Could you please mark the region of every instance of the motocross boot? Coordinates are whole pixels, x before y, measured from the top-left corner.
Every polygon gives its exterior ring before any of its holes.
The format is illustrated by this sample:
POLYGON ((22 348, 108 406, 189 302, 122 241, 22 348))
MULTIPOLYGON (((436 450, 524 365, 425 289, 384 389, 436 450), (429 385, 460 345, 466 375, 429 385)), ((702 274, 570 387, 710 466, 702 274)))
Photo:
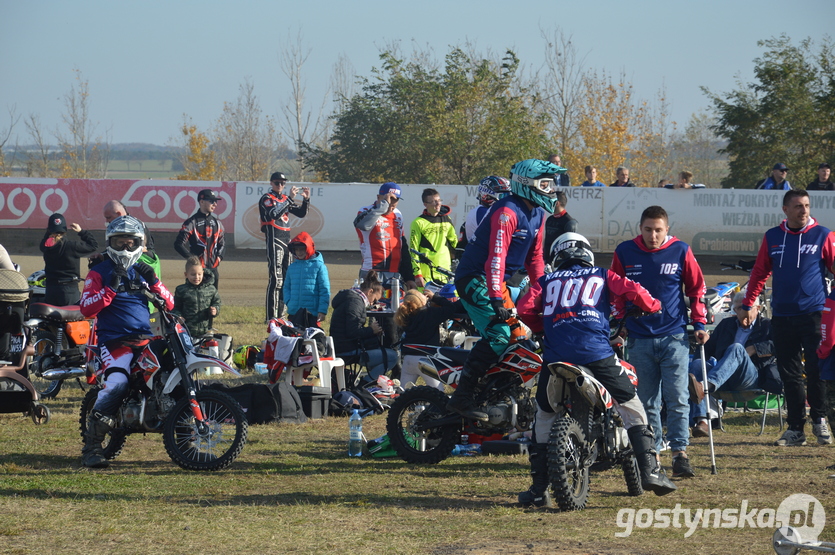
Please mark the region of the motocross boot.
POLYGON ((102 443, 106 435, 115 425, 115 420, 97 410, 92 410, 88 418, 85 436, 85 441, 82 451, 82 463, 85 467, 92 468, 105 468, 109 466, 109 462, 105 457, 103 453, 102 443))
POLYGON ((530 473, 532 480, 532 485, 528 490, 518 494, 518 503, 524 507, 538 507, 555 508, 550 493, 550 482, 548 476, 547 444, 536 443, 529 446, 529 459, 531 467, 530 473))
POLYGON ((487 413, 480 411, 475 403, 476 387, 478 382, 478 378, 472 375, 465 365, 456 388, 449 400, 446 406, 447 410, 455 412, 467 418, 486 422, 489 418, 487 413))
POLYGON ((676 485, 667 477, 656 456, 654 435, 651 429, 645 425, 638 425, 629 428, 627 432, 640 472, 641 484, 644 490, 651 491, 659 496, 671 493, 677 489, 676 485))

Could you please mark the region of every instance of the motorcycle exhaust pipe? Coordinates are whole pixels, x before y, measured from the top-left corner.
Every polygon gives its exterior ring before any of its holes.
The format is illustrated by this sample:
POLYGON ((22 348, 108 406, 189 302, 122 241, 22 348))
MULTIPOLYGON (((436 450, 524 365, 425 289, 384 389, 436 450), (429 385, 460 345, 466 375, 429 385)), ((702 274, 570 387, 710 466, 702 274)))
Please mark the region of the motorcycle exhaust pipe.
POLYGON ((72 367, 70 368, 60 368, 48 370, 41 374, 41 378, 48 380, 63 380, 73 378, 79 378, 86 375, 86 371, 84 368, 76 367, 72 367))

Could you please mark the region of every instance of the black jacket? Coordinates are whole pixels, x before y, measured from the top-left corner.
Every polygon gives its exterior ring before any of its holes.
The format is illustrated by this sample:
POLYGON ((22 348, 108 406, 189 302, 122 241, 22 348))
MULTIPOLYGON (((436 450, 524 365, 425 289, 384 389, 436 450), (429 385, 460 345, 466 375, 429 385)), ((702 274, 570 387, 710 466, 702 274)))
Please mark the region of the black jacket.
POLYGON ((221 222, 212 214, 205 214, 199 210, 185 221, 175 240, 174 249, 184 258, 194 255, 201 259, 205 268, 216 268, 224 257, 225 251, 225 230, 221 222))
POLYGON ((45 234, 40 244, 40 249, 43 254, 45 275, 47 285, 57 285, 70 282, 75 279, 80 277, 80 258, 94 253, 97 249, 98 245, 93 233, 87 230, 83 230, 78 233, 80 240, 68 240, 66 233, 60 241, 51 241, 49 231, 45 234))
POLYGON ((367 318, 365 299, 357 290, 351 289, 339 291, 331 302, 333 309, 330 325, 330 334, 333 338, 335 351, 339 353, 349 352, 361 348, 362 346, 371 347, 372 339, 376 339, 373 330, 365 325, 367 318))
POLYGON ((821 182, 816 179, 808 184, 806 188, 807 191, 825 190, 830 191, 835 190, 835 184, 831 181, 821 182))
MULTIPOLYGON (((753 346, 758 356, 752 359, 758 370, 759 379, 757 384, 760 388, 773 393, 782 394, 782 383, 779 377, 771 333, 771 323, 770 319, 758 316, 753 329, 744 346, 753 346)), ((738 319, 734 316, 723 319, 711 334, 709 339, 705 346, 705 356, 720 359, 728 348, 733 344, 738 327, 738 319)))
MULTIPOLYGON (((412 314, 404 331, 403 343, 440 346, 440 324, 458 315, 463 309, 463 304, 459 302, 452 302, 442 297, 434 296, 432 300, 422 309, 412 314)), ((466 315, 465 310, 462 315, 466 315)))

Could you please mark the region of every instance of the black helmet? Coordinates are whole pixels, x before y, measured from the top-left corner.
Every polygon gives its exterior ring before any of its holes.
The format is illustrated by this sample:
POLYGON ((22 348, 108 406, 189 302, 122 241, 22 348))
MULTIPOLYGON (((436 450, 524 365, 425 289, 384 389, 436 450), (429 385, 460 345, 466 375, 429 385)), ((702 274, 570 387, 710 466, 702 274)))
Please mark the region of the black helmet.
POLYGON ((551 263, 552 267, 555 271, 563 268, 571 263, 589 267, 594 266, 594 256, 591 247, 585 237, 577 233, 571 232, 567 232, 555 239, 551 246, 551 263))

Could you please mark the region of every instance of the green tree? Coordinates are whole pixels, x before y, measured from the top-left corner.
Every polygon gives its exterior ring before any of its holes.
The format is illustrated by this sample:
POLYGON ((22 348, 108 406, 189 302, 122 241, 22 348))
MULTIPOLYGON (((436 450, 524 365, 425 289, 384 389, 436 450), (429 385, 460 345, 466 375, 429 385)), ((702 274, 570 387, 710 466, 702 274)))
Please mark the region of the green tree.
POLYGON ((501 60, 492 60, 466 53, 462 48, 454 48, 446 55, 443 70, 436 68, 424 53, 403 61, 391 48, 381 54, 382 68, 372 70, 372 76, 361 80, 361 91, 340 104, 333 116, 334 130, 327 149, 303 143, 301 147, 306 166, 313 169, 324 179, 341 182, 393 180, 410 183, 473 183, 489 174, 505 175, 514 162, 548 150, 544 121, 537 95, 531 93, 519 83, 519 59, 509 49, 501 60))
POLYGON ((722 152, 729 155, 729 176, 721 181, 724 187, 751 188, 766 175, 775 162, 783 162, 793 170, 789 178, 795 185, 803 185, 814 177, 815 169, 820 161, 832 159, 835 142, 835 121, 832 116, 835 105, 835 78, 833 74, 833 43, 826 37, 818 47, 809 37, 796 45, 784 34, 757 43, 767 51, 754 61, 755 82, 751 83, 738 82, 738 89, 719 95, 702 88, 712 101, 717 120, 714 131, 729 142, 722 152))

